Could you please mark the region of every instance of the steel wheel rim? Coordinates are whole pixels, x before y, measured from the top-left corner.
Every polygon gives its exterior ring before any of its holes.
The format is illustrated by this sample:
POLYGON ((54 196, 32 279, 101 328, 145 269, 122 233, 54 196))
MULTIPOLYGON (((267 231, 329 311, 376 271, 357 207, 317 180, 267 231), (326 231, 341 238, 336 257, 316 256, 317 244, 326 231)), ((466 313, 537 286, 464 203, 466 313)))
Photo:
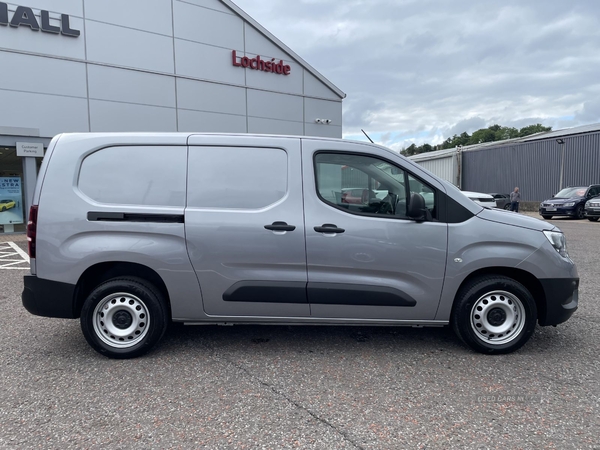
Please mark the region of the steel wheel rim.
POLYGON ((93 313, 93 327, 96 334, 103 342, 112 347, 124 349, 132 347, 139 343, 147 334, 150 323, 150 316, 147 307, 143 301, 134 295, 127 293, 113 293, 102 299, 97 305, 93 313))
POLYGON ((476 301, 471 310, 470 319, 470 323, 476 337, 487 344, 496 345, 503 345, 511 342, 518 337, 525 325, 526 314, 523 304, 517 296, 505 291, 493 291, 483 295, 476 301))

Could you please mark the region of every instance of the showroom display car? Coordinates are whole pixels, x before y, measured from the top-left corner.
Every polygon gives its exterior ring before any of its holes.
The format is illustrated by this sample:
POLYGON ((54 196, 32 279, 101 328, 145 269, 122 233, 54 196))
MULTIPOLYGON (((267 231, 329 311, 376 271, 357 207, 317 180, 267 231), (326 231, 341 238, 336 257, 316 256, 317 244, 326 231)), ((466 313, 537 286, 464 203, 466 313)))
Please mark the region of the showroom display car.
POLYGON ((600 185, 595 184, 588 186, 582 186, 568 187, 561 190, 550 199, 544 200, 540 205, 539 210, 539 214, 546 220, 550 219, 554 216, 565 216, 572 217, 576 219, 583 219, 586 217, 585 212, 585 207, 586 201, 596 196, 600 195, 600 185))
POLYGON ((8 199, 2 199, 4 200, 0 200, 0 212, 6 211, 6 210, 14 208, 16 206, 16 202, 14 200, 8 199))

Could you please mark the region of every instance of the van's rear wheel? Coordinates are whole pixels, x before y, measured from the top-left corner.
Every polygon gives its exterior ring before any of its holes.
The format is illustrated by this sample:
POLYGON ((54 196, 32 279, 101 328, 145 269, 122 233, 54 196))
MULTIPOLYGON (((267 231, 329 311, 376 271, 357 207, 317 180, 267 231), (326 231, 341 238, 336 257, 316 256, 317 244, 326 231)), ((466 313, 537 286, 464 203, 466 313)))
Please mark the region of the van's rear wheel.
POLYGON ((162 337, 166 331, 168 314, 163 297, 153 285, 139 278, 115 278, 99 285, 92 292, 83 304, 80 321, 83 334, 90 345, 98 352, 108 357, 121 359, 137 357, 149 351, 162 337))
POLYGON ((460 290, 454 305, 451 322, 455 332, 465 343, 475 350, 482 353, 509 353, 515 351, 526 343, 534 332, 537 319, 537 309, 533 298, 528 290, 521 284, 510 278, 502 276, 485 276, 471 281, 460 290))

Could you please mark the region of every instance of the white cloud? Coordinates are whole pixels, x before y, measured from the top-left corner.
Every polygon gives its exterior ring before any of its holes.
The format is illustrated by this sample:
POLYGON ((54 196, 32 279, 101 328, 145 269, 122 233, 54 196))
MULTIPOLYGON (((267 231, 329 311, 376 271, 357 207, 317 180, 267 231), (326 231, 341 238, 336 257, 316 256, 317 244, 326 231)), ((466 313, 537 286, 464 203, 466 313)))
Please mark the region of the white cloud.
POLYGON ((346 0, 233 0, 244 10, 347 94, 343 104, 344 135, 362 137, 361 128, 385 139, 386 144, 394 148, 425 143, 436 144, 453 135, 495 124, 519 127, 538 122, 554 128, 600 122, 600 17, 597 0, 566 2, 562 0, 498 1, 442 0, 346 0))

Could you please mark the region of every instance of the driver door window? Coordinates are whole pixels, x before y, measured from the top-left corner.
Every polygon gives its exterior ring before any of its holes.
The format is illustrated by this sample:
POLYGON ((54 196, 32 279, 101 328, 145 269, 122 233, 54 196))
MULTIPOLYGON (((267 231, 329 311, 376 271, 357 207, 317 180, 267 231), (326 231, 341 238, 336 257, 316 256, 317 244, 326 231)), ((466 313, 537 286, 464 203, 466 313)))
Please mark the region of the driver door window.
POLYGON ((322 201, 354 214, 384 216, 400 218, 407 218, 407 200, 409 193, 416 192, 423 196, 427 207, 433 212, 435 204, 434 190, 430 187, 398 167, 383 160, 369 156, 335 153, 318 153, 315 157, 315 168, 318 194, 322 201), (405 188, 408 182, 409 189, 405 188))

